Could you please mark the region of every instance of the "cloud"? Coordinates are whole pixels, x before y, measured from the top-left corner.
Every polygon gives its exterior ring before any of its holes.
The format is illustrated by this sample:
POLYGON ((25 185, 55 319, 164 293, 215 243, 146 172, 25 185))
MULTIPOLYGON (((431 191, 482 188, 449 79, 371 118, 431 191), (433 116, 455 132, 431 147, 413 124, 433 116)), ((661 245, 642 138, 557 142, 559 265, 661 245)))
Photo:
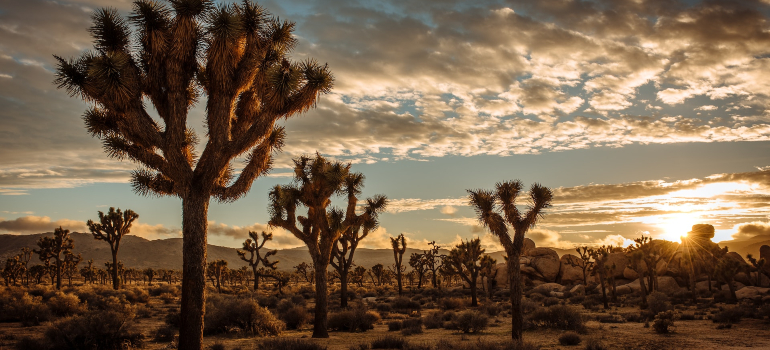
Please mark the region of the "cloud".
POLYGON ((759 221, 755 221, 757 222, 743 223, 735 225, 734 232, 732 235, 732 239, 737 240, 741 240, 750 239, 760 235, 765 236, 770 235, 770 223, 759 221))
POLYGON ((295 237, 290 233, 283 229, 277 228, 271 228, 264 224, 257 223, 247 226, 242 227, 238 226, 232 226, 222 223, 217 223, 213 221, 209 221, 208 231, 209 237, 223 245, 236 247, 241 245, 244 240, 249 238, 248 233, 250 231, 260 232, 264 231, 273 233, 273 239, 264 245, 272 249, 283 249, 299 247, 306 245, 302 241, 295 237))
POLYGON ((414 198, 410 198, 406 199, 393 199, 389 201, 387 209, 388 213, 398 213, 419 210, 430 210, 438 207, 442 207, 442 213, 444 213, 445 208, 449 207, 465 205, 467 198, 456 198, 438 199, 426 200, 414 198))
POLYGON ((446 215, 453 216, 457 213, 457 208, 453 206, 447 205, 448 206, 443 206, 440 210, 441 213, 446 215))
POLYGON ((0 231, 4 231, 8 233, 17 234, 32 234, 50 232, 59 227, 75 232, 88 232, 85 222, 76 220, 62 219, 53 221, 47 216, 36 216, 31 215, 27 216, 21 217, 12 220, 8 220, 0 218, 0 231))

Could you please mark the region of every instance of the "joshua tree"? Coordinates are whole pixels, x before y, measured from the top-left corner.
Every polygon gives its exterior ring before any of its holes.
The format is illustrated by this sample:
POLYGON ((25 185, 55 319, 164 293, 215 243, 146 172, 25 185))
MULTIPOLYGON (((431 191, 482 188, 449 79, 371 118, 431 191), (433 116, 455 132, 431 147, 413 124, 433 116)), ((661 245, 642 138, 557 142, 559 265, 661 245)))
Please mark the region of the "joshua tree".
POLYGON ((40 284, 43 277, 46 275, 47 271, 45 265, 34 265, 30 267, 29 268, 29 274, 34 281, 35 281, 35 284, 40 284))
POLYGON ((592 269, 592 274, 598 275, 602 292, 602 297, 604 308, 609 310, 609 305, 606 290, 607 274, 613 270, 607 268, 606 262, 607 263, 609 255, 612 251, 612 246, 604 246, 604 245, 596 249, 589 249, 589 253, 594 262, 592 269))
POLYGON ((118 290, 120 285, 118 274, 118 260, 117 256, 122 237, 130 233, 130 229, 134 221, 138 218, 138 214, 129 209, 124 212, 111 206, 106 216, 103 212, 98 211, 99 223, 88 220, 87 225, 95 240, 102 240, 108 242, 110 246, 113 264, 112 262, 113 289, 118 290))
POLYGON ((152 283, 154 278, 156 274, 155 270, 151 268, 147 268, 142 271, 143 275, 147 277, 149 286, 152 286, 152 283))
POLYGON ((409 264, 416 273, 418 280, 418 289, 422 287, 423 280, 425 275, 427 271, 427 267, 425 261, 425 255, 418 253, 412 253, 409 260, 409 264))
POLYGON ((240 4, 216 5, 210 0, 172 0, 171 8, 150 0, 136 0, 130 20, 137 30, 133 33, 127 21, 112 8, 95 11, 90 32, 94 38, 94 49, 74 60, 66 60, 59 57, 55 83, 69 93, 94 104, 84 117, 89 133, 101 139, 109 156, 140 162, 140 169, 133 173, 132 182, 137 193, 176 196, 183 200, 183 272, 179 349, 201 349, 205 298, 207 211, 211 196, 222 202, 232 202, 247 193, 254 179, 268 171, 272 151, 282 145, 284 133, 282 128, 275 127, 275 122, 313 108, 319 94, 329 92, 334 80, 328 69, 311 59, 299 63, 289 61, 288 55, 298 41, 292 34, 295 24, 280 21, 249 0, 240 4), (208 139, 200 155, 195 151, 199 138, 187 123, 188 113, 200 97, 206 101, 205 123, 208 139), (247 161, 241 172, 232 171, 231 161, 244 155, 247 161), (146 101, 151 103, 160 118, 155 119, 149 114, 146 101))
POLYGON ((64 255, 64 258, 62 262, 62 274, 68 278, 68 285, 71 286, 72 284, 72 277, 78 272, 77 268, 78 264, 82 261, 82 255, 80 254, 75 255, 70 252, 66 252, 64 255))
POLYGON ((717 263, 715 270, 715 274, 719 280, 727 284, 732 300, 737 301, 737 297, 735 293, 735 287, 733 283, 736 274, 744 270, 744 266, 737 260, 731 257, 726 255, 721 258, 717 263))
POLYGON ((226 279, 227 269, 227 261, 220 259, 208 263, 207 268, 207 275, 212 281, 216 287, 217 291, 221 293, 221 286, 222 282, 226 279))
POLYGON ((438 270, 442 263, 442 257, 439 253, 440 246, 436 245, 435 241, 432 241, 428 244, 433 247, 428 250, 423 252, 423 258, 424 263, 427 268, 431 272, 432 284, 434 288, 438 288, 438 283, 437 278, 438 274, 438 270))
POLYGON ((590 249, 586 246, 582 246, 575 249, 578 254, 580 261, 576 264, 570 260, 570 262, 573 266, 580 267, 582 271, 583 281, 583 285, 587 287, 587 277, 589 274, 593 264, 591 260, 591 256, 589 253, 590 249))
POLYGON ((316 298, 313 338, 327 338, 327 270, 334 245, 343 233, 369 220, 375 220, 380 212, 385 208, 387 200, 381 195, 367 199, 362 214, 356 214, 358 199, 364 182, 351 180, 362 175, 350 172, 350 164, 328 161, 319 154, 313 159, 305 156, 295 159, 295 184, 287 186, 276 186, 269 192, 271 218, 269 222, 271 226, 284 228, 306 244, 315 266, 316 298), (347 200, 347 209, 329 208, 331 197, 336 194, 344 195, 347 200), (297 206, 307 207, 307 216, 296 216, 297 206))
POLYGON ((647 309, 647 296, 648 292, 644 276, 646 269, 643 257, 643 252, 638 249, 648 237, 642 236, 641 238, 633 240, 637 243, 626 248, 627 256, 629 260, 628 267, 638 273, 642 296, 640 305, 642 309, 647 309))
POLYGON ((479 262, 480 268, 479 275, 482 280, 481 282, 483 290, 487 297, 490 299, 493 285, 493 282, 496 277, 498 271, 496 267, 497 261, 489 255, 485 255, 481 257, 479 262))
POLYGON ((54 237, 41 237, 37 244, 39 249, 33 251, 38 254, 41 261, 48 264, 52 258, 54 261, 54 274, 51 275, 56 277, 56 288, 61 290, 61 278, 64 258, 74 247, 74 241, 69 235, 70 230, 65 230, 60 227, 54 230, 54 237))
POLYGON ((21 256, 17 255, 6 259, 5 266, 2 272, 3 277, 6 285, 15 285, 18 280, 22 278, 24 271, 23 263, 21 261, 21 256))
MULTIPOLYGON (((330 263, 334 269, 338 272, 340 280, 340 287, 341 307, 347 307, 348 296, 347 289, 350 269, 353 265, 353 256, 360 241, 367 237, 370 232, 376 229, 379 225, 375 215, 369 213, 363 216, 361 222, 352 226, 347 230, 343 232, 339 239, 335 242, 330 263)), ((359 188, 363 186, 364 176, 361 174, 355 174, 346 178, 346 188, 359 188)))
POLYGON ((315 273, 315 267, 311 266, 304 262, 302 262, 293 268, 295 268, 295 273, 298 275, 302 276, 305 280, 307 282, 313 284, 314 282, 313 277, 315 273))
POLYGON ((766 261, 763 257, 758 260, 754 258, 752 254, 747 254, 747 259, 751 263, 753 267, 756 271, 756 280, 755 285, 761 287, 761 277, 763 273, 766 274, 765 267, 766 261))
POLYGON ((448 256, 445 258, 445 262, 470 286, 471 292, 471 306, 474 307, 478 306, 477 297, 477 279, 482 266, 478 263, 485 250, 481 247, 479 237, 468 241, 462 242, 449 252, 448 256))
POLYGON ((374 285, 378 286, 382 285, 383 278, 385 273, 385 269, 383 265, 379 263, 372 266, 372 267, 369 272, 371 278, 374 285))
POLYGON ((359 287, 363 287, 364 279, 366 272, 367 271, 365 267, 361 266, 358 266, 350 272, 350 281, 357 284, 359 287))
POLYGON ((395 263, 394 267, 396 275, 398 286, 398 291, 400 297, 402 294, 402 275, 404 271, 405 267, 402 263, 403 261, 403 254, 405 253, 407 245, 403 233, 400 234, 400 235, 394 238, 392 237, 390 238, 392 246, 394 257, 395 263))
POLYGON ((266 251, 263 257, 260 253, 266 242, 272 240, 273 234, 261 231, 262 241, 260 244, 257 232, 253 231, 249 231, 250 238, 248 238, 244 241, 243 246, 244 251, 236 250, 237 253, 241 260, 246 261, 253 270, 254 282, 254 291, 256 292, 259 287, 259 280, 262 274, 258 272, 259 265, 261 264, 267 268, 272 270, 276 270, 278 261, 270 262, 268 258, 276 254, 277 250, 266 251), (246 256, 247 251, 250 255, 247 260, 246 256))
POLYGON ((475 210, 480 223, 498 237, 508 256, 507 264, 510 284, 512 311, 512 339, 517 340, 522 339, 523 320, 521 305, 522 292, 521 275, 519 264, 520 257, 526 232, 536 224, 546 208, 550 207, 552 199, 552 190, 538 184, 533 184, 530 189, 529 194, 531 202, 529 210, 525 213, 521 213, 515 202, 522 190, 523 185, 519 180, 497 183, 495 191, 481 190, 469 190, 469 200, 471 205, 475 210), (511 237, 508 224, 514 232, 515 236, 511 237))

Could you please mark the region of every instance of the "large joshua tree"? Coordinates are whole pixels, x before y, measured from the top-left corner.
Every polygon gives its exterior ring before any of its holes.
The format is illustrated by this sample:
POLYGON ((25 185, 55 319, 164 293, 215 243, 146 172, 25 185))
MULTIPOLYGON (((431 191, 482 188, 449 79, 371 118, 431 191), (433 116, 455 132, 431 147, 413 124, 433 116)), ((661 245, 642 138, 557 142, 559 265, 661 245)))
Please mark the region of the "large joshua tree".
POLYGON ((269 192, 271 217, 269 224, 274 227, 280 227, 290 232, 306 244, 315 267, 315 279, 316 291, 315 314, 313 338, 328 338, 327 325, 327 270, 335 243, 345 232, 369 220, 376 220, 379 213, 386 208, 387 199, 384 195, 378 195, 367 199, 362 212, 358 215, 356 211, 363 181, 352 181, 361 175, 350 171, 350 165, 328 160, 317 154, 315 158, 303 156, 294 160, 295 165, 294 184, 286 186, 277 185, 269 192), (330 206, 331 198, 336 194, 344 196, 347 201, 345 210, 330 206), (297 216, 297 209, 301 206, 307 209, 307 216, 297 216))
POLYGON ((116 291, 120 286, 120 280, 118 277, 118 260, 117 256, 122 237, 130 233, 130 229, 134 221, 138 218, 138 214, 129 209, 124 212, 111 206, 106 216, 103 212, 98 211, 99 223, 88 220, 87 225, 95 240, 102 240, 108 242, 110 246, 113 262, 112 267, 113 287, 116 291))
POLYGON ((170 7, 151 0, 135 1, 130 21, 136 30, 133 34, 128 22, 113 9, 97 10, 93 16, 93 25, 89 30, 94 38, 94 49, 73 60, 57 57, 56 85, 94 105, 83 115, 89 134, 101 139, 109 156, 119 159, 129 159, 141 165, 131 176, 136 193, 177 196, 183 201, 183 270, 180 335, 179 349, 202 349, 208 205, 212 196, 220 202, 232 202, 247 193, 255 179, 270 169, 272 152, 282 145, 285 131, 275 123, 280 119, 293 116, 314 107, 320 93, 329 92, 334 80, 327 67, 311 59, 293 63, 287 56, 298 40, 292 35, 294 23, 280 21, 249 0, 236 4, 214 6, 213 0, 170 0, 170 7), (200 136, 187 124, 188 114, 197 100, 205 100, 205 123, 207 140, 204 147, 197 147, 200 136), (231 164, 238 156, 246 160, 241 172, 234 171, 231 164), (150 116, 147 102, 153 105, 157 118, 150 116))
POLYGON ((248 238, 244 241, 243 246, 244 251, 235 249, 241 260, 246 261, 253 270, 254 282, 253 288, 255 292, 258 291, 260 278, 264 275, 258 271, 260 263, 266 268, 272 270, 276 270, 278 261, 269 262, 268 258, 278 253, 276 250, 270 250, 264 253, 264 257, 260 252, 266 242, 272 240, 273 234, 261 231, 262 241, 260 244, 258 234, 254 231, 249 231, 250 238, 248 238), (247 252, 250 254, 248 259, 245 257, 247 252))
POLYGON ((529 192, 530 202, 529 210, 525 213, 520 212, 516 204, 516 200, 521 193, 523 186, 519 180, 496 183, 496 190, 468 190, 470 203, 475 210, 480 223, 489 229, 491 233, 498 237, 508 256, 507 264, 510 284, 512 311, 512 339, 517 340, 522 339, 523 317, 521 306, 522 290, 519 262, 525 235, 530 228, 534 227, 546 208, 550 207, 553 195, 549 188, 536 184, 532 185, 529 192), (513 230, 514 234, 512 238, 509 230, 513 230))
POLYGON ((398 287, 398 293, 400 297, 402 294, 402 275, 405 268, 403 264, 403 254, 405 253, 407 246, 405 239, 405 237, 402 232, 399 236, 390 238, 392 246, 394 257, 395 263, 394 267, 395 269, 398 287))

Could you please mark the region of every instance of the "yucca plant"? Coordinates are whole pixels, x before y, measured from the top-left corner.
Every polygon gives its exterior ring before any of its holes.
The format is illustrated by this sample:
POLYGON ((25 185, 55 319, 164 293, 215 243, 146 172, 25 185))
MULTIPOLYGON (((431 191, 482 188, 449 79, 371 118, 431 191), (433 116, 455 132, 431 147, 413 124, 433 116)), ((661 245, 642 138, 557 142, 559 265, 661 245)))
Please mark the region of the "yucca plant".
POLYGON ((293 35, 294 23, 277 20, 258 5, 247 0, 239 4, 217 5, 211 0, 169 0, 170 6, 151 0, 135 1, 132 13, 127 21, 114 8, 95 11, 90 32, 94 39, 94 49, 75 59, 59 58, 55 83, 73 96, 84 99, 94 106, 83 115, 89 134, 101 139, 108 156, 139 162, 140 168, 132 173, 133 190, 142 195, 177 196, 183 201, 183 272, 179 349, 202 349, 208 208, 211 197, 221 202, 233 202, 247 193, 255 179, 270 169, 272 152, 280 148, 284 139, 284 131, 276 122, 313 108, 320 94, 329 92, 334 81, 328 67, 310 59, 300 62, 292 62, 287 56, 298 42, 293 35), (203 147, 197 147, 201 138, 188 124, 188 113, 198 100, 205 102, 206 140, 203 147), (239 157, 245 158, 245 166, 237 173, 231 163, 239 157), (151 116, 147 101, 154 107, 158 118, 151 116))

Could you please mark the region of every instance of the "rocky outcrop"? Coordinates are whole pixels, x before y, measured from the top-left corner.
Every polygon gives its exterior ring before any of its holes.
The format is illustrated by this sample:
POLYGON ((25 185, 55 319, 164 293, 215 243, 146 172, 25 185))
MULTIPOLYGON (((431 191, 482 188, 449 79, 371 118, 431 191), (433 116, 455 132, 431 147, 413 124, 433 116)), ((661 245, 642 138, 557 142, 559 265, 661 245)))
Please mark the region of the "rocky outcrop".
POLYGON ((546 283, 538 286, 534 288, 529 292, 534 293, 539 293, 546 296, 551 296, 553 292, 562 293, 565 291, 565 287, 560 284, 556 283, 546 283))
POLYGON ((629 261, 625 254, 621 252, 610 253, 604 266, 610 267, 614 267, 611 273, 616 278, 623 278, 624 274, 624 270, 627 268, 629 261))
POLYGON ((737 299, 741 300, 742 299, 761 300, 764 296, 770 292, 770 288, 765 288, 749 286, 750 287, 745 287, 740 289, 735 292, 737 299))
MULTIPOLYGON (((556 251, 548 248, 534 248, 527 251, 527 255, 523 257, 522 262, 528 261, 527 265, 536 271, 536 277, 542 277, 542 280, 546 282, 555 282, 560 270, 560 260, 556 251)), ((522 268, 522 272, 525 272, 525 268, 522 268)), ((528 270, 527 273, 531 274, 532 272, 528 270)))

